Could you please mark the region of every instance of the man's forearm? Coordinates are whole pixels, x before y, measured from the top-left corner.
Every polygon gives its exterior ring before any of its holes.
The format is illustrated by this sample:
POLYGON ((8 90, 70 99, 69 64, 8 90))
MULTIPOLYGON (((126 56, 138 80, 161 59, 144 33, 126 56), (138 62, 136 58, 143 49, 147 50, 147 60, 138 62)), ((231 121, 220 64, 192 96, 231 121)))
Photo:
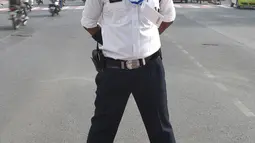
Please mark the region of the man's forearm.
POLYGON ((95 35, 96 31, 97 33, 101 28, 98 24, 97 27, 92 28, 88 28, 84 27, 84 29, 86 29, 91 35, 91 36, 95 35))
POLYGON ((174 21, 170 22, 162 22, 159 28, 158 28, 160 36, 173 22, 174 21))
POLYGON ((91 28, 89 28, 83 27, 91 34, 92 38, 100 44, 103 45, 102 35, 101 30, 101 28, 98 24, 97 27, 91 28))

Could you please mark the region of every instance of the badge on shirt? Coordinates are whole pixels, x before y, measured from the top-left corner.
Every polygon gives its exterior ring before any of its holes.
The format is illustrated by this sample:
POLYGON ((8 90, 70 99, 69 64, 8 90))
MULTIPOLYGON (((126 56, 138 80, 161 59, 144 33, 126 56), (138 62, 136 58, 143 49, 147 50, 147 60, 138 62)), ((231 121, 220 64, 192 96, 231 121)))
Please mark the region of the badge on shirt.
POLYGON ((123 0, 109 0, 110 3, 121 2, 123 0))
POLYGON ((143 2, 143 0, 129 0, 132 4, 141 5, 143 2))

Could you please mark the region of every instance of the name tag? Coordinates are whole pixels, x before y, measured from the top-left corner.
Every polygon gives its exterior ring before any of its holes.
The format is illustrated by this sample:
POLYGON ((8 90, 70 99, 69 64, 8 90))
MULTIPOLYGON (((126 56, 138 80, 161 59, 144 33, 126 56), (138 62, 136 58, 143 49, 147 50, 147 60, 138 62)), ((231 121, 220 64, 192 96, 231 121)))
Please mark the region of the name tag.
POLYGON ((148 3, 144 2, 143 4, 142 2, 141 9, 141 13, 144 17, 150 21, 158 27, 160 26, 163 20, 164 16, 160 14, 156 9, 155 11, 155 8, 150 7, 148 3))
POLYGON ((123 0, 109 0, 110 3, 121 2, 123 0))

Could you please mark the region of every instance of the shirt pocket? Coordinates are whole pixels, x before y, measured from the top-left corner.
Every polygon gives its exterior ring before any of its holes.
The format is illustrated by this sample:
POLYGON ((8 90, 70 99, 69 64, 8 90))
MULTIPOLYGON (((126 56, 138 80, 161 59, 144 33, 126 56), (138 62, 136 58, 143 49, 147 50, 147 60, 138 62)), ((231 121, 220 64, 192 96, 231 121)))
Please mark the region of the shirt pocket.
MULTIPOLYGON (((141 11, 139 13, 140 22, 143 24, 141 26, 145 28, 150 28, 154 26, 154 24, 143 15, 141 11)), ((146 3, 152 8, 156 10, 154 11, 158 11, 159 9, 159 0, 144 0, 144 3, 146 3)))
POLYGON ((130 11, 130 7, 127 5, 126 0, 123 0, 119 2, 110 3, 109 0, 105 3, 104 7, 103 14, 105 24, 107 24, 113 26, 121 26, 126 24, 130 21, 130 17, 129 15, 130 11))

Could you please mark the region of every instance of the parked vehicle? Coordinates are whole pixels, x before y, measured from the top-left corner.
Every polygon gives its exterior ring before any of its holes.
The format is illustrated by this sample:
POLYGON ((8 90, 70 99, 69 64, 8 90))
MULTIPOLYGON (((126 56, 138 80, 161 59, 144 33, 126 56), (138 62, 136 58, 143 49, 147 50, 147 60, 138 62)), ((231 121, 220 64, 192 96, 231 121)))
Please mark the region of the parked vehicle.
POLYGON ((255 8, 255 0, 231 0, 231 5, 230 6, 232 7, 237 6, 235 7, 239 9, 242 8, 247 8, 245 7, 250 8, 255 8))

